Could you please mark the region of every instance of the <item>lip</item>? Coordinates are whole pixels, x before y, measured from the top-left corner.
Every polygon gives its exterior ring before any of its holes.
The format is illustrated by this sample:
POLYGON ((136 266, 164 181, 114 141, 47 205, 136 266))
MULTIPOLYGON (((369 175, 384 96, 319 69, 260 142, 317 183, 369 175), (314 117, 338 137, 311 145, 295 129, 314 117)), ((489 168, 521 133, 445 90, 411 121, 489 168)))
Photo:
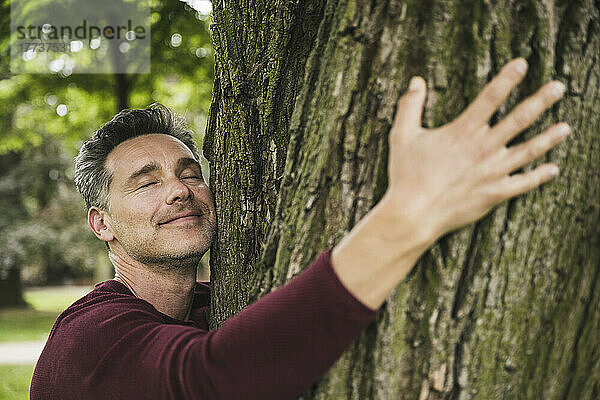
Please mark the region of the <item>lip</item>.
POLYGON ((193 212, 188 212, 180 214, 177 215, 171 218, 166 221, 159 223, 159 225, 162 225, 174 223, 181 223, 190 221, 194 221, 200 217, 200 213, 195 211, 193 212))

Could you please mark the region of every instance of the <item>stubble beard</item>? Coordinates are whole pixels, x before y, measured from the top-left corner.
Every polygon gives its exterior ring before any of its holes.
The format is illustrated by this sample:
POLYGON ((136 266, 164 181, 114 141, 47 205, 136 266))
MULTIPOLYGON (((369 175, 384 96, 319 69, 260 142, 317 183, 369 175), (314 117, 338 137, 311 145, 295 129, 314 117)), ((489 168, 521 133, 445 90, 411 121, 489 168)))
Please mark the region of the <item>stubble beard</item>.
POLYGON ((200 218, 198 229, 200 238, 198 239, 200 243, 189 246, 190 248, 175 252, 171 249, 167 249, 168 245, 159 246, 162 247, 157 250, 156 243, 160 241, 158 235, 152 235, 155 237, 145 241, 144 245, 140 247, 141 243, 135 243, 121 242, 121 245, 130 257, 139 262, 165 272, 183 272, 197 267, 203 255, 209 250, 216 235, 216 221, 208 214, 203 213, 200 218))

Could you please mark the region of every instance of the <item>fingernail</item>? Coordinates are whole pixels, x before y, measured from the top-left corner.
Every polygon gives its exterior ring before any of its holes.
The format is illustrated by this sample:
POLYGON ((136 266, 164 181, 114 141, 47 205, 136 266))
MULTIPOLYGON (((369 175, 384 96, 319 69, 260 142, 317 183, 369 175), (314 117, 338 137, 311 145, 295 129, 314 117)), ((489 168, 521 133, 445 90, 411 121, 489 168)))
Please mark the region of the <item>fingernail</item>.
POLYGON ((516 71, 522 75, 526 73, 528 65, 525 59, 519 58, 515 63, 515 67, 516 71))
POLYGON ((558 127, 558 132, 559 136, 563 138, 567 136, 569 136, 568 135, 570 131, 570 127, 568 124, 564 123, 558 127))
POLYGON ((562 96, 566 88, 564 84, 561 82, 557 81, 552 83, 552 95, 557 98, 562 96))
POLYGON ((410 82, 409 85, 409 90, 411 91, 415 91, 419 89, 420 85, 419 79, 417 77, 413 77, 410 82))
POLYGON ((551 176, 557 176, 559 172, 559 168, 555 165, 552 165, 550 168, 549 172, 551 176))

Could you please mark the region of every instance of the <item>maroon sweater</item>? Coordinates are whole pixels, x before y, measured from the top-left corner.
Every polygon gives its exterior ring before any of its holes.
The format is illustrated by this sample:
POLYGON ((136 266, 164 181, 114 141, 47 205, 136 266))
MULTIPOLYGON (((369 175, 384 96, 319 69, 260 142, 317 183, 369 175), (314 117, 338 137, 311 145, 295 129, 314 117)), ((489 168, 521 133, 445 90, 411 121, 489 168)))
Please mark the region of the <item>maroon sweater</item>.
POLYGON ((311 266, 284 285, 247 307, 216 330, 209 331, 205 315, 209 301, 209 286, 203 283, 197 285, 191 321, 179 321, 157 311, 150 303, 136 297, 120 282, 111 280, 98 284, 93 291, 77 301, 60 315, 55 323, 34 371, 30 391, 31 399, 279 399, 291 399, 307 389, 327 371, 359 334, 374 318, 377 312, 357 300, 342 284, 332 268, 329 249, 322 252, 311 266))

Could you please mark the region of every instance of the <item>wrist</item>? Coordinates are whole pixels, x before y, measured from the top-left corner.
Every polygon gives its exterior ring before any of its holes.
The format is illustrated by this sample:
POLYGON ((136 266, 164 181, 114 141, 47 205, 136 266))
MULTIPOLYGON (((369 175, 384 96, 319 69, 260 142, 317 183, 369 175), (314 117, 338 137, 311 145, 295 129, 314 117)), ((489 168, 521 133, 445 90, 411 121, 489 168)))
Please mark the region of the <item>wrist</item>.
POLYGON ((378 226, 377 232, 381 240, 385 242, 407 242, 412 243, 410 247, 419 248, 425 246, 426 249, 431 246, 439 236, 431 218, 433 216, 425 210, 410 206, 397 195, 392 193, 388 190, 379 202, 371 211, 373 220, 373 224, 378 226))
POLYGON ((392 213, 391 204, 384 201, 377 204, 334 248, 331 253, 331 262, 334 270, 345 287, 359 300, 372 309, 378 309, 389 294, 408 274, 420 256, 433 242, 433 237, 427 234, 428 229, 422 229, 418 220, 414 219, 399 219, 400 214, 392 213))

